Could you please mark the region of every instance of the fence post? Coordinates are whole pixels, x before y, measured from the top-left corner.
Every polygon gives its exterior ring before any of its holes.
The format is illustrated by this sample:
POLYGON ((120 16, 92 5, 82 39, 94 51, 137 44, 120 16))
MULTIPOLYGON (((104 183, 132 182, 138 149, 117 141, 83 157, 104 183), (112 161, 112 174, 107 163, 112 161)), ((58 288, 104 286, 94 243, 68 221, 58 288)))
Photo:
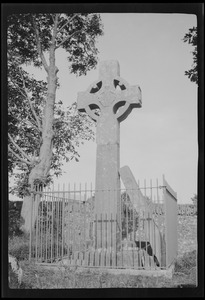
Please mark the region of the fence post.
POLYGON ((43 186, 41 186, 41 188, 39 190, 39 195, 38 193, 39 201, 39 207, 41 204, 40 219, 40 260, 42 263, 43 253, 43 192, 42 194, 43 190, 43 186))
POLYGON ((165 177, 163 174, 163 185, 164 187, 163 192, 164 196, 165 212, 165 230, 166 250, 166 268, 170 266, 173 261, 176 257, 177 253, 177 213, 178 215, 177 209, 178 211, 177 204, 177 193, 173 191, 165 179, 165 177))
POLYGON ((63 192, 62 207, 62 226, 61 230, 62 234, 61 232, 62 238, 62 251, 61 255, 63 260, 64 252, 64 236, 65 232, 64 234, 65 226, 65 211, 64 213, 65 209, 65 194, 64 189, 65 191, 64 183, 63 186, 63 192))
POLYGON ((31 206, 30 221, 30 232, 29 247, 29 261, 31 261, 31 257, 32 253, 31 254, 32 250, 32 225, 33 221, 32 223, 33 209, 33 200, 34 196, 33 189, 33 185, 31 185, 31 206))

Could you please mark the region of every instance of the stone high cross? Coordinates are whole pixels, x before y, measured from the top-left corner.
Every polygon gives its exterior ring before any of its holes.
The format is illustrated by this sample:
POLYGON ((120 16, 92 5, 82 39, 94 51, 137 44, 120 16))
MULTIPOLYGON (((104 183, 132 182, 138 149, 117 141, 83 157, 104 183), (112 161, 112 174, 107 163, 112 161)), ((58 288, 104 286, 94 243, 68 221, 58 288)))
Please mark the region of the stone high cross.
POLYGON ((96 136, 97 148, 96 164, 95 203, 95 215, 97 219, 97 247, 110 247, 115 248, 117 243, 116 238, 117 228, 116 221, 119 225, 121 215, 119 215, 121 202, 120 197, 120 177, 119 173, 120 163, 120 122, 127 118, 133 108, 141 107, 141 91, 138 85, 130 86, 125 80, 120 77, 120 70, 118 61, 112 60, 100 62, 99 75, 99 79, 92 84, 85 92, 79 92, 77 102, 79 112, 86 112, 93 120, 97 122, 96 136))

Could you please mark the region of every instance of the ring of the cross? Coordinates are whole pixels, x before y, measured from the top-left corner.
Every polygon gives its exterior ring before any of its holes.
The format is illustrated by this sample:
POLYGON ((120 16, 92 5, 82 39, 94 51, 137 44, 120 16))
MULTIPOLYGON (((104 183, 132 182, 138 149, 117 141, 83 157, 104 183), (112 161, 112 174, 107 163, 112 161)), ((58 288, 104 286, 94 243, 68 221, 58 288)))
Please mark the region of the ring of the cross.
POLYGON ((86 92, 91 93, 91 94, 96 93, 101 89, 102 85, 102 81, 103 80, 99 79, 95 81, 91 84, 89 86, 86 91, 86 92))
MULTIPOLYGON (((104 81, 103 78, 99 78, 99 79, 95 81, 91 84, 89 86, 87 89, 87 92, 92 94, 97 92, 102 93, 104 89, 103 82, 104 81)), ((119 89, 124 90, 128 88, 129 86, 128 82, 119 76, 115 76, 113 79, 113 85, 112 87, 111 85, 111 90, 113 86, 113 92, 114 91, 119 91, 116 89, 121 88, 119 89)), ((107 89, 107 86, 106 87, 107 89)))
POLYGON ((100 78, 92 83, 88 88, 86 92, 89 94, 96 94, 96 95, 99 100, 96 104, 88 105, 85 109, 86 111, 94 121, 97 121, 98 117, 96 113, 91 110, 94 109, 100 109, 100 110, 105 106, 109 106, 112 108, 113 112, 116 116, 116 117, 120 122, 122 121, 128 116, 132 109, 130 103, 124 99, 123 94, 127 92, 126 90, 129 90, 130 84, 129 86, 128 82, 119 76, 115 76, 111 82, 114 84, 111 84, 110 90, 108 93, 108 86, 104 86, 104 82, 102 78, 100 78), (111 98, 104 95, 111 93, 112 97, 111 98), (119 96, 122 100, 117 101, 114 99, 119 99, 119 96), (102 96, 106 97, 102 100, 102 96))
POLYGON ((127 88, 130 86, 128 82, 126 80, 119 76, 115 76, 114 81, 113 79, 115 87, 116 88, 119 86, 121 90, 129 89, 127 88))

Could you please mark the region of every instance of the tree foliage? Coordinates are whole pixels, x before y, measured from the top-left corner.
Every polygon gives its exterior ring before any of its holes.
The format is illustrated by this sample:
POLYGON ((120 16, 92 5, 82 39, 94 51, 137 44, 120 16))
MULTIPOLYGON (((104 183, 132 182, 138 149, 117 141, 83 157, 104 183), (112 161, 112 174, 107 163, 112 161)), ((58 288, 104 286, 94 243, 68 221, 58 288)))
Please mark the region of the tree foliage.
POLYGON ((9 201, 9 219, 8 217, 9 222, 8 233, 9 237, 18 236, 22 234, 22 232, 20 228, 22 224, 22 220, 20 215, 22 203, 21 201, 17 201, 15 202, 9 201))
POLYGON ((91 14, 86 13, 82 14, 21 14, 8 16, 8 51, 20 59, 21 63, 29 63, 33 62, 35 66, 43 66, 48 68, 44 55, 44 52, 50 51, 52 43, 54 42, 54 51, 61 47, 66 50, 70 64, 69 67, 71 72, 80 75, 85 74, 95 66, 97 62, 97 56, 98 51, 95 45, 96 39, 99 36, 103 34, 101 21, 99 14, 91 14))
POLYGON ((185 75, 189 78, 191 82, 195 82, 198 86, 198 63, 197 58, 198 60, 197 43, 197 27, 192 27, 194 28, 190 28, 188 33, 186 33, 183 39, 183 41, 189 43, 187 44, 191 44, 194 48, 193 52, 192 50, 193 58, 193 62, 191 70, 185 71, 185 75))
POLYGON ((197 194, 194 194, 194 195, 191 199, 193 203, 194 206, 197 206, 197 203, 198 199, 197 194))
MULTIPOLYGON (((20 197, 29 193, 28 184, 28 177, 32 168, 38 161, 42 139, 42 133, 41 129, 42 125, 43 112, 47 88, 47 84, 42 81, 38 81, 30 77, 28 73, 18 64, 13 68, 14 64, 8 63, 8 129, 9 141, 8 166, 9 174, 14 176, 16 180, 16 184, 11 191, 20 197), (27 160, 24 159, 25 156, 27 156, 27 160), (17 170, 22 172, 15 172, 17 170)), ((81 143, 94 138, 94 133, 92 129, 93 123, 85 114, 77 112, 77 106, 75 102, 70 106, 65 108, 61 100, 54 104, 54 113, 53 132, 54 130, 51 169, 54 176, 60 176, 62 172, 61 168, 64 161, 79 160, 79 155, 77 149, 81 143)), ((51 181, 51 176, 47 176, 47 182, 51 181)))
POLYGON ((20 197, 29 193, 28 183, 37 180, 48 182, 51 178, 50 169, 55 175, 60 176, 63 161, 78 160, 79 156, 77 148, 82 141, 93 139, 92 122, 85 114, 77 112, 76 102, 66 109, 61 101, 56 101, 56 90, 59 86, 57 75, 58 69, 54 62, 57 49, 62 48, 66 50, 69 71, 77 76, 85 75, 90 70, 96 66, 98 50, 95 45, 97 37, 103 34, 101 21, 99 14, 65 14, 15 14, 8 17, 7 43, 8 57, 8 143, 9 157, 8 168, 11 175, 17 167, 21 172, 15 174, 18 183, 13 190, 20 197), (25 71, 24 65, 29 64, 42 68, 47 74, 47 82, 37 80, 25 71), (45 54, 49 55, 47 60, 45 54))
MULTIPOLYGON (((10 151, 16 151, 15 147, 10 141, 9 146, 10 150, 8 157, 8 162, 9 174, 15 178, 15 184, 12 189, 12 193, 16 194, 17 196, 22 197, 29 194, 28 178, 32 168, 38 160, 40 150, 40 146, 42 142, 42 137, 34 123, 34 121, 28 105, 19 105, 19 107, 14 106, 17 102, 12 100, 8 102, 11 104, 9 110, 9 132, 13 137, 18 146, 31 160, 30 164, 22 162, 22 157, 18 160, 16 152, 14 154, 10 151)), ((84 114, 79 114, 77 111, 77 107, 76 103, 64 109, 62 102, 60 101, 55 104, 54 113, 55 117, 53 126, 54 130, 51 168, 50 173, 47 177, 46 182, 49 183, 54 175, 58 177, 62 174, 62 167, 64 162, 68 162, 72 160, 79 161, 78 147, 86 141, 94 139, 93 124, 92 120, 84 114)), ((39 115, 42 114, 42 108, 40 104, 38 107, 39 111, 39 115)))

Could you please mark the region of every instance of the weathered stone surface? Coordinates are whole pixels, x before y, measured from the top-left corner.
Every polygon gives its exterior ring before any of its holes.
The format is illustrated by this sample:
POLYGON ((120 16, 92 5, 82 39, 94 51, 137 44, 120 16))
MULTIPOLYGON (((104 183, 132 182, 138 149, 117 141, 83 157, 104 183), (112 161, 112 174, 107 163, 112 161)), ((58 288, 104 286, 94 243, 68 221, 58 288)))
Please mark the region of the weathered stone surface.
POLYGON ((145 240, 149 241, 152 247, 154 253, 157 257, 159 262, 161 261, 162 249, 162 239, 160 231, 157 225, 152 217, 152 213, 150 200, 149 200, 142 194, 136 181, 129 167, 127 166, 123 166, 125 167, 120 168, 120 175, 127 192, 130 197, 131 201, 136 209, 140 214, 140 216, 142 211, 143 213, 143 231, 145 240))
POLYGON ((197 216, 188 216, 182 215, 184 216, 178 216, 177 232, 178 234, 178 256, 182 256, 184 253, 194 251, 192 250, 197 250, 198 245, 197 240, 197 216))
POLYGON ((16 257, 13 256, 9 254, 8 267, 8 271, 9 287, 12 288, 19 288, 21 284, 22 280, 23 272, 16 257))
POLYGON ((94 199, 90 198, 85 202, 87 203, 82 203, 78 204, 77 201, 71 201, 66 204, 64 208, 64 244, 66 248, 70 247, 73 251, 75 249, 80 251, 80 250, 89 248, 89 244, 91 244, 93 240, 93 232, 91 232, 93 225, 93 211, 94 199))
MULTIPOLYGON (((120 122, 124 120, 127 117, 134 107, 141 107, 141 89, 137 86, 130 87, 128 83, 123 79, 119 77, 120 73, 119 63, 114 60, 110 60, 101 62, 99 72, 99 79, 87 89, 87 91, 78 93, 78 110, 82 112, 87 112, 92 119, 97 122, 96 139, 97 145, 96 168, 96 180, 95 213, 99 218, 102 213, 107 214, 108 218, 119 216, 120 186, 119 166, 120 160, 120 122), (96 108, 99 108, 100 112, 99 114, 94 113, 96 108)), ((114 226, 111 234, 111 226, 108 222, 107 237, 109 242, 106 246, 112 246, 116 245, 116 228, 114 226), (108 244, 112 241, 112 245, 108 244)), ((102 229, 97 230, 97 236, 101 245, 102 237, 101 239, 102 229)))
POLYGON ((148 204, 148 199, 145 198, 140 190, 138 185, 129 167, 128 166, 124 166, 120 168, 120 176, 128 194, 135 208, 139 211, 147 211, 149 203, 148 204))

